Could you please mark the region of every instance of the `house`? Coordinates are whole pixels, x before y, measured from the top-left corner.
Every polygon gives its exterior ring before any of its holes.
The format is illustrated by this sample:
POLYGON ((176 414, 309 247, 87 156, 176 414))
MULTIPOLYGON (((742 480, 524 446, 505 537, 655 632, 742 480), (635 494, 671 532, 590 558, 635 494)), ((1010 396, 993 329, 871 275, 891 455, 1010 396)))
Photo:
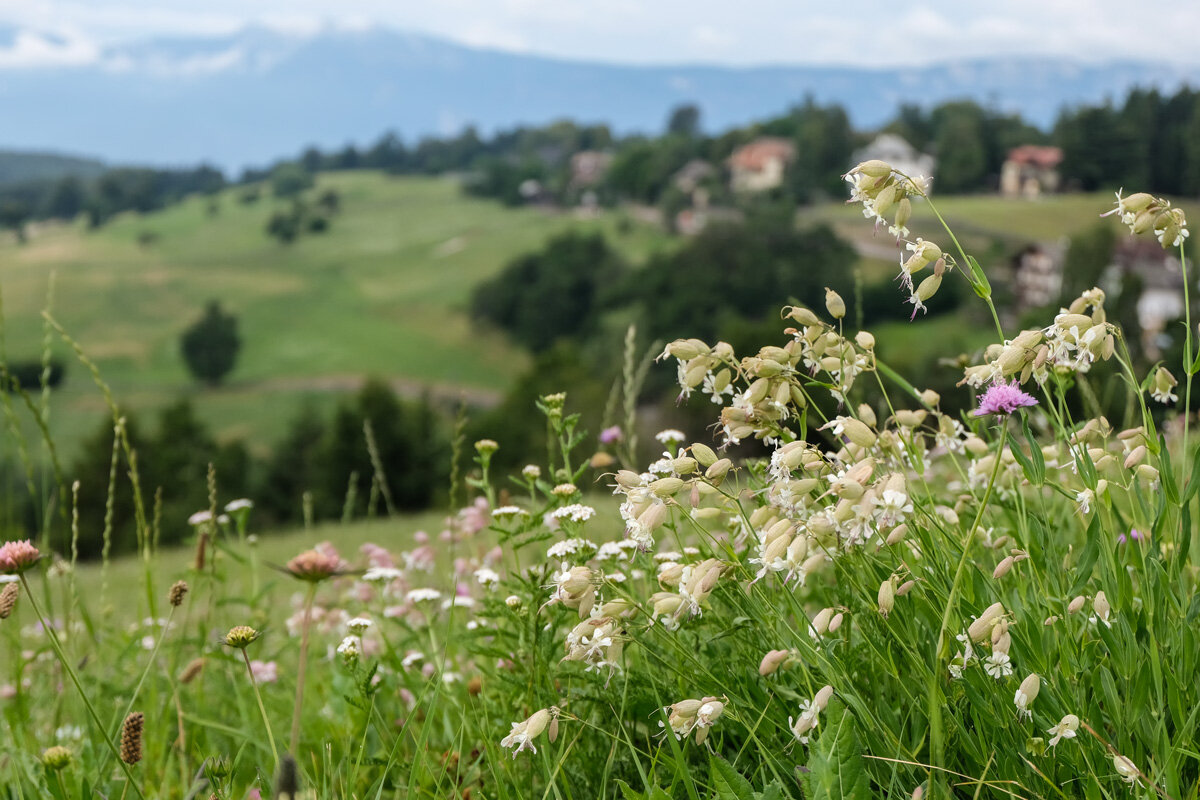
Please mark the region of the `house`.
POLYGON ((727 162, 731 172, 731 190, 740 193, 750 193, 768 191, 782 185, 786 168, 795 158, 795 145, 789 140, 778 137, 760 137, 733 151, 727 162))
POLYGON ((884 161, 900 172, 914 178, 918 177, 933 178, 936 170, 936 158, 928 154, 921 153, 906 140, 897 134, 884 132, 878 135, 870 143, 853 154, 851 165, 855 165, 865 161, 874 160, 884 161))
POLYGON ((1183 275, 1178 257, 1165 251, 1154 239, 1121 237, 1115 248, 1112 261, 1103 274, 1100 285, 1113 299, 1128 287, 1136 287, 1139 292, 1136 302, 1136 314, 1141 331, 1140 340, 1146 358, 1157 359, 1170 343, 1170 323, 1184 317, 1183 275))
POLYGON ((709 192, 706 186, 716 175, 716 168, 708 162, 701 159, 691 159, 671 178, 673 186, 686 196, 691 206, 698 209, 707 208, 709 197, 709 192))
POLYGON ((1014 311, 1020 313, 1033 309, 1056 305, 1059 301, 1062 289, 1064 260, 1067 242, 1057 244, 1033 244, 1026 247, 1013 258, 1012 271, 1014 302, 1014 311))
POLYGON ((570 157, 570 187, 577 189, 594 186, 602 181, 612 163, 614 156, 610 153, 592 150, 578 151, 570 157))
POLYGON ((1045 193, 1054 193, 1060 188, 1061 179, 1057 169, 1063 158, 1063 152, 1060 148, 1051 146, 1023 145, 1009 151, 1007 159, 1002 166, 1000 180, 1000 191, 1003 196, 1012 198, 1023 197, 1029 199, 1034 199, 1045 193))

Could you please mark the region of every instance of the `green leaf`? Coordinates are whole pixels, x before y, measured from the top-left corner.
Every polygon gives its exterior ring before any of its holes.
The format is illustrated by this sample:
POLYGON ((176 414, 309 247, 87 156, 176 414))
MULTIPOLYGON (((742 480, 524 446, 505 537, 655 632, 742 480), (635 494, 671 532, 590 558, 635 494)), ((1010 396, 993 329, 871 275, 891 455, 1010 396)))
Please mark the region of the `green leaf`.
POLYGON ((978 296, 985 299, 989 298, 993 292, 985 273, 974 257, 968 255, 967 259, 971 275, 973 279, 972 284, 975 291, 978 296))
POLYGON ((748 780, 723 758, 718 755, 714 755, 711 760, 711 774, 712 784, 717 800, 755 800, 752 787, 748 780))
POLYGON ((1180 498, 1178 486, 1171 462, 1170 455, 1165 442, 1165 437, 1160 434, 1159 438, 1160 452, 1160 484, 1169 503, 1176 506, 1180 505, 1180 498))
POLYGON ((869 784, 862 757, 861 746, 854 727, 854 719, 836 699, 827 709, 827 719, 811 748, 808 772, 805 776, 808 790, 807 800, 867 800, 870 796, 869 784))
POLYGON ((1078 594, 1087 584, 1091 577, 1093 569, 1100 553, 1100 528, 1098 514, 1092 520, 1085 535, 1086 538, 1082 553, 1075 567, 1075 578, 1070 593, 1071 597, 1078 594))
POLYGON ((784 800, 783 785, 777 780, 775 780, 765 786, 764 791, 755 795, 756 800, 784 800))
POLYGON ((616 782, 621 792, 623 800, 647 800, 646 795, 631 788, 628 784, 618 778, 616 782))

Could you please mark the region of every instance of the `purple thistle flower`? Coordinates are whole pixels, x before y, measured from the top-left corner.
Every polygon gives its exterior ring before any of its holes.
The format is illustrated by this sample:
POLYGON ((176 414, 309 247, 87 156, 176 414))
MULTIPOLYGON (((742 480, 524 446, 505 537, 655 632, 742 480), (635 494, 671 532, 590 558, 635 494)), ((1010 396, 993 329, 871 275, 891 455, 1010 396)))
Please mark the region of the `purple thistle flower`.
POLYGON ((1009 383, 997 383, 991 386, 984 394, 980 400, 980 404, 974 415, 979 416, 994 414, 1011 414, 1019 408, 1037 405, 1037 400, 1020 389, 1016 381, 1009 383))
POLYGON ((621 441, 623 438, 623 433, 620 427, 614 425, 602 430, 599 435, 599 441, 604 444, 608 444, 621 441))
MULTIPOLYGON (((1143 535, 1136 529, 1131 529, 1130 533, 1128 538, 1138 541, 1142 539, 1143 535)), ((1126 534, 1119 534, 1116 541, 1120 544, 1125 544, 1127 540, 1126 534)))

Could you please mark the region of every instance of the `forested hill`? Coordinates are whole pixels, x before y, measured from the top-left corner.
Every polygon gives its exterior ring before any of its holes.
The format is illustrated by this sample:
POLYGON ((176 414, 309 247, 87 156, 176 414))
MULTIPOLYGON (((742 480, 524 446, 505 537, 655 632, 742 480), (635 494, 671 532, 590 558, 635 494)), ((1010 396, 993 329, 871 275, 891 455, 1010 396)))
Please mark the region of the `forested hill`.
POLYGON ((106 168, 105 164, 98 160, 50 153, 0 150, 0 186, 18 184, 33 181, 55 180, 69 176, 84 178, 99 176, 106 168))

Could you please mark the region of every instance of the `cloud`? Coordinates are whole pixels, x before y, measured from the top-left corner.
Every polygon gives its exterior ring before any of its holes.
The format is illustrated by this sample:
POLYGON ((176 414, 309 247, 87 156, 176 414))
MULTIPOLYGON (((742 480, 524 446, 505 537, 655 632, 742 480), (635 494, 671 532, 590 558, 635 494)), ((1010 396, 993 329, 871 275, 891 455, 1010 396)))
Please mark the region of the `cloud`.
POLYGON ((0 69, 13 69, 78 66, 94 63, 100 58, 101 50, 96 43, 78 35, 48 34, 25 30, 15 31, 9 46, 0 48, 0 69))
POLYGON ((75 31, 79 38, 71 51, 44 38, 13 45, 1 51, 8 64, 88 57, 78 41, 108 43, 160 35, 228 34, 254 24, 306 35, 328 27, 357 29, 383 26, 448 38, 469 45, 571 58, 644 64, 713 63, 733 64, 810 63, 894 66, 993 56, 1040 55, 1088 60, 1137 59, 1200 64, 1200 52, 1193 47, 1194 32, 1200 29, 1200 3, 1185 2, 1156 6, 1152 12, 1127 0, 1007 0, 1003 3, 975 4, 952 0, 914 0, 898 7, 894 0, 867 0, 838 4, 808 0, 742 0, 732 11, 727 0, 440 0, 435 3, 399 3, 389 0, 207 0, 202 4, 169 4, 159 0, 0 0, 0 24, 33 31, 75 31))

